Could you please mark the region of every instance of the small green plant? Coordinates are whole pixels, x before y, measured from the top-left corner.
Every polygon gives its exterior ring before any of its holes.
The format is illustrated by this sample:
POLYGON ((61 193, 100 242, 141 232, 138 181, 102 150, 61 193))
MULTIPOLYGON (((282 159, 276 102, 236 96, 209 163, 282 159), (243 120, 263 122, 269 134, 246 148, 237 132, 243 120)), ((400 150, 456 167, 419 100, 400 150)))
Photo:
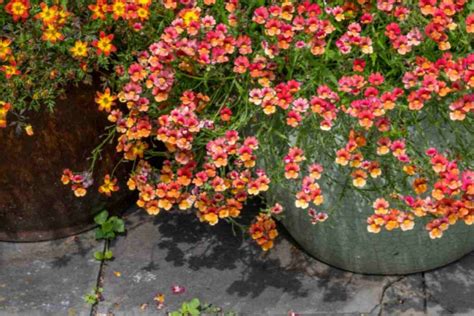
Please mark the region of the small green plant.
POLYGON ((102 295, 103 289, 104 288, 96 287, 89 293, 84 296, 84 300, 87 304, 92 305, 93 305, 97 304, 100 300, 102 295))
POLYGON ((190 301, 187 301, 182 303, 180 310, 170 312, 168 316, 185 316, 208 315, 216 315, 231 316, 235 316, 236 314, 232 312, 223 312, 221 308, 211 304, 203 303, 202 304, 198 298, 194 298, 190 301))
POLYGON ((95 223, 99 225, 98 226, 95 232, 95 237, 97 240, 106 239, 105 248, 103 251, 96 251, 94 254, 95 259, 100 261, 105 260, 110 260, 113 258, 113 254, 109 247, 109 242, 116 237, 117 234, 125 233, 125 226, 124 221, 116 216, 109 217, 109 213, 105 210, 95 216, 94 219, 95 223))

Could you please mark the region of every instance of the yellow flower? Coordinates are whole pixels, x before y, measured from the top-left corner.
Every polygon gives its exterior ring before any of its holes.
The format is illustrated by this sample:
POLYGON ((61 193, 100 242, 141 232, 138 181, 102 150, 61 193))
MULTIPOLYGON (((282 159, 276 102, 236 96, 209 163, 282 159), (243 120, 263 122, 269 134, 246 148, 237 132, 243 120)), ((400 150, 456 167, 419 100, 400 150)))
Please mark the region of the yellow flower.
POLYGON ((78 58, 87 57, 88 52, 87 48, 87 42, 83 42, 79 40, 77 41, 76 41, 74 45, 70 50, 71 53, 74 58, 78 58))
POLYGON ((199 16, 198 11, 190 9, 183 15, 183 19, 185 26, 189 25, 190 22, 197 21, 199 20, 199 16))
POLYGON ((0 60, 6 60, 7 58, 12 52, 10 47, 11 41, 10 39, 0 39, 0 60))
POLYGON ((110 93, 110 89, 108 87, 104 92, 104 93, 97 92, 97 98, 96 96, 95 101, 99 106, 99 110, 102 111, 110 112, 111 108, 114 104, 114 102, 117 98, 116 96, 112 96, 110 93))
POLYGON ((42 39, 45 41, 52 42, 50 43, 55 43, 64 39, 64 37, 62 33, 58 31, 57 27, 54 25, 51 24, 47 25, 43 32, 42 39))
POLYGON ((29 125, 25 126, 25 131, 28 136, 33 136, 34 134, 33 128, 32 125, 29 125))

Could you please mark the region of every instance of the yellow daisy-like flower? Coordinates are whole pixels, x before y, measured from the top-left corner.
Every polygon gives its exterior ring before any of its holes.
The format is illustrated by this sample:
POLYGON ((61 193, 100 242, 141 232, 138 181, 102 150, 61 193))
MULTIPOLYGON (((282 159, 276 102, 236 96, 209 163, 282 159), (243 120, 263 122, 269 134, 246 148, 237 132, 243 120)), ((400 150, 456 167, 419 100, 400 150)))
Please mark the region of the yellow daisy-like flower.
POLYGON ((99 110, 102 111, 110 112, 111 108, 114 104, 114 101, 118 98, 115 96, 111 95, 110 90, 108 87, 104 92, 105 93, 97 92, 97 98, 96 96, 95 101, 99 106, 99 110))
POLYGON ((79 40, 77 41, 76 41, 74 45, 70 50, 71 53, 74 58, 80 58, 87 57, 88 51, 88 47, 87 42, 84 42, 79 40))

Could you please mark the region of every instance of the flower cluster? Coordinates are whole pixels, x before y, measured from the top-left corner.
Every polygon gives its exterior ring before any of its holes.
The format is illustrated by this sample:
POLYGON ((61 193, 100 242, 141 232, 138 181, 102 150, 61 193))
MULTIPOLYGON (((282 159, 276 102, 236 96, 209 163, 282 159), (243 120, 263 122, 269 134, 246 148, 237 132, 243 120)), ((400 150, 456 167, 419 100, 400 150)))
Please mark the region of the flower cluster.
POLYGON ((463 0, 458 0, 454 1, 450 0, 443 0, 439 1, 433 0, 420 0, 419 3, 421 14, 430 17, 430 21, 425 28, 425 32, 428 37, 437 43, 439 49, 444 51, 451 48, 447 31, 455 29, 457 26, 453 18, 460 12, 462 12, 467 1, 463 0))
POLYGON ((41 21, 42 25, 42 40, 49 42, 53 44, 59 41, 64 40, 64 35, 60 32, 66 23, 70 14, 65 8, 57 5, 48 6, 48 3, 41 2, 40 7, 41 11, 34 16, 37 20, 41 21))
POLYGON ((280 50, 287 50, 291 48, 301 49, 308 48, 313 55, 323 55, 327 42, 327 37, 336 30, 328 18, 323 16, 324 13, 318 4, 305 1, 296 6, 291 1, 285 1, 280 5, 275 4, 268 7, 263 6, 255 9, 252 19, 253 22, 263 26, 264 30, 264 34, 268 37, 269 41, 262 42, 266 55, 272 58, 280 54, 280 50))
POLYGON ((65 185, 71 185, 71 189, 72 189, 76 197, 84 197, 87 193, 87 188, 93 184, 92 174, 89 172, 73 173, 70 169, 65 169, 61 178, 62 183, 65 185))
POLYGON ((272 248, 274 244, 273 240, 278 236, 278 232, 276 228, 276 224, 269 214, 265 213, 262 213, 257 216, 255 220, 250 227, 249 232, 251 236, 264 251, 266 251, 272 248))
POLYGON ((406 35, 402 33, 399 23, 393 22, 386 26, 385 34, 389 39, 391 43, 393 48, 397 50, 400 55, 405 55, 412 51, 413 47, 420 45, 422 40, 423 40, 423 36, 420 30, 416 27, 409 31, 406 35))
POLYGON ((369 217, 367 221, 368 225, 368 231, 372 233, 379 233, 382 227, 389 231, 400 228, 403 232, 414 228, 414 215, 410 213, 398 210, 390 207, 389 203, 383 198, 378 198, 373 204, 375 214, 369 217))
POLYGON ((88 5, 88 9, 92 12, 92 19, 105 20, 111 16, 114 20, 118 20, 122 19, 128 22, 132 26, 134 30, 138 31, 142 29, 142 22, 148 20, 150 15, 150 7, 153 1, 149 0, 113 0, 108 3, 110 1, 104 0, 96 0, 96 3, 88 5))
POLYGON ((368 220, 368 231, 376 233, 380 232, 380 227, 384 226, 388 231, 399 227, 403 230, 412 229, 414 225, 413 221, 414 217, 423 217, 428 215, 433 218, 426 226, 431 238, 440 238, 450 225, 454 225, 459 220, 468 225, 474 224, 474 172, 470 170, 461 171, 458 166, 456 160, 449 160, 444 154, 440 153, 435 148, 431 148, 426 151, 426 155, 430 157, 430 163, 432 169, 436 175, 436 181, 432 184, 429 196, 422 196, 424 192, 428 192, 429 184, 426 178, 416 178, 413 182, 413 190, 417 196, 406 196, 398 195, 394 197, 402 201, 409 210, 404 212, 394 209, 389 209, 389 204, 385 199, 381 198, 377 199, 373 205, 375 212, 368 220))
POLYGON ((446 53, 434 63, 422 57, 417 58, 416 65, 413 70, 405 73, 403 77, 404 88, 411 91, 407 97, 409 110, 417 111, 422 109, 427 102, 435 98, 441 99, 451 96, 457 97, 449 106, 451 120, 457 120, 461 121, 465 119, 466 115, 474 111, 473 104, 473 94, 468 92, 474 87, 474 54, 470 54, 463 58, 454 59, 452 54, 446 53))
MULTIPOLYGON (((446 151, 428 150, 428 160, 422 151, 434 145, 419 135, 431 121, 452 126, 454 140, 472 131, 474 104, 474 55, 470 50, 474 28, 474 15, 466 0, 426 0, 328 1, 286 0, 272 3, 204 0, 102 0, 67 2, 16 0, 0 0, 0 20, 6 21, 0 44, 0 127, 6 127, 11 118, 25 119, 23 110, 48 105, 59 95, 64 82, 90 81, 94 72, 106 77, 95 98, 98 107, 113 125, 100 147, 113 141, 121 163, 130 163, 131 172, 126 186, 138 192, 137 205, 153 215, 175 208, 195 215, 212 226, 223 220, 235 224, 249 198, 267 192, 271 183, 294 189, 294 206, 305 210, 312 224, 323 222, 332 214, 316 210, 324 204, 323 187, 348 183, 356 194, 374 202, 375 213, 367 220, 369 232, 413 229, 417 217, 430 217, 427 229, 432 238, 438 238, 451 225, 459 221, 474 223, 472 157, 465 145, 457 147, 446 141, 446 151), (347 181, 338 181, 343 173, 347 181)), ((270 249, 277 234, 274 218, 285 216, 281 204, 274 205, 260 212, 250 225, 249 234, 265 250, 270 249)), ((62 180, 79 196, 84 196, 92 183, 91 171, 76 173, 65 169, 62 180)), ((113 171, 103 177, 99 192, 108 196, 119 189, 113 171)), ((24 132, 34 134, 31 125, 27 125, 24 132)))

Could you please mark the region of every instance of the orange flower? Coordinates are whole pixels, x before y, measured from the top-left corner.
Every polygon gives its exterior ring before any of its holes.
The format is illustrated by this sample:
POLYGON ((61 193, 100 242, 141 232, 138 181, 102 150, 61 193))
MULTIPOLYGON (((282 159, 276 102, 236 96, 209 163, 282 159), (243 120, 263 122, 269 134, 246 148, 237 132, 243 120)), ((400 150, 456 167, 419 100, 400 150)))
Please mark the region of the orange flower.
POLYGON ((53 24, 49 24, 44 28, 43 33, 41 39, 48 42, 53 43, 55 43, 64 39, 64 35, 60 32, 58 30, 57 26, 53 24))
POLYGON ((110 112, 112 107, 115 103, 114 101, 118 98, 116 96, 112 96, 109 88, 106 88, 104 92, 103 93, 99 92, 97 92, 97 97, 96 95, 95 101, 99 106, 99 110, 102 111, 110 112))
POLYGON ((24 129, 25 129, 26 134, 29 136, 33 136, 34 134, 33 128, 32 125, 26 125, 24 129))
POLYGON ((350 159, 350 154, 347 150, 343 149, 339 149, 336 154, 336 158, 335 162, 340 165, 342 166, 346 166, 348 163, 350 159))
POLYGON ((11 55, 12 51, 10 47, 9 47, 12 42, 10 39, 1 39, 0 37, 0 60, 6 61, 5 60, 11 55))
POLYGON ((353 179, 353 185, 356 187, 361 188, 365 186, 366 185, 367 173, 364 171, 360 169, 358 169, 354 171, 351 175, 353 179))
POLYGON ((288 179, 297 179, 299 175, 300 167, 295 163, 290 163, 285 166, 285 178, 288 179))
POLYGON ((119 190, 117 183, 118 180, 115 178, 111 179, 110 177, 111 176, 107 174, 104 178, 104 181, 102 185, 98 189, 100 193, 104 194, 107 196, 111 196, 112 192, 115 192, 119 190))
POLYGON ((110 6, 110 10, 113 14, 113 19, 116 20, 120 18, 124 18, 126 11, 126 2, 123 0, 114 0, 112 4, 110 6))
POLYGON ((19 69, 18 69, 15 61, 14 60, 10 62, 10 65, 4 65, 0 67, 0 71, 3 71, 5 75, 6 78, 9 79, 13 76, 22 74, 21 73, 19 69))
POLYGON ((96 4, 89 5, 88 8, 93 12, 92 19, 98 19, 105 20, 106 18, 105 14, 108 12, 108 7, 107 0, 97 0, 96 4))
POLYGON ((117 49, 112 43, 113 38, 114 40, 114 36, 115 35, 111 34, 106 35, 102 30, 100 33, 99 39, 92 42, 92 45, 97 48, 97 54, 99 55, 104 54, 102 55, 109 56, 113 51, 114 53, 117 49))
POLYGON ((13 20, 16 22, 20 20, 25 20, 28 18, 29 14, 30 4, 29 0, 11 0, 5 7, 5 11, 11 15, 13 16, 13 20))
POLYGON ((416 194, 421 194, 427 191, 428 187, 426 178, 418 178, 414 180, 413 184, 413 188, 416 194))
POLYGON ((42 21, 44 25, 52 24, 56 22, 58 15, 58 10, 57 6, 53 6, 49 7, 46 3, 42 2, 40 3, 41 11, 35 15, 35 18, 40 20, 42 21))
POLYGON ((258 245, 263 249, 261 250, 267 251, 273 247, 273 240, 278 236, 278 232, 276 229, 276 224, 269 214, 264 213, 260 213, 256 218, 252 224, 249 229, 250 234, 252 239, 256 241, 258 245))
POLYGON ((7 115, 8 111, 11 109, 11 104, 3 101, 0 101, 0 128, 5 128, 7 125, 7 115))
POLYGON ((72 187, 72 188, 76 197, 83 197, 87 194, 87 190, 82 186, 80 185, 76 185, 72 187))

